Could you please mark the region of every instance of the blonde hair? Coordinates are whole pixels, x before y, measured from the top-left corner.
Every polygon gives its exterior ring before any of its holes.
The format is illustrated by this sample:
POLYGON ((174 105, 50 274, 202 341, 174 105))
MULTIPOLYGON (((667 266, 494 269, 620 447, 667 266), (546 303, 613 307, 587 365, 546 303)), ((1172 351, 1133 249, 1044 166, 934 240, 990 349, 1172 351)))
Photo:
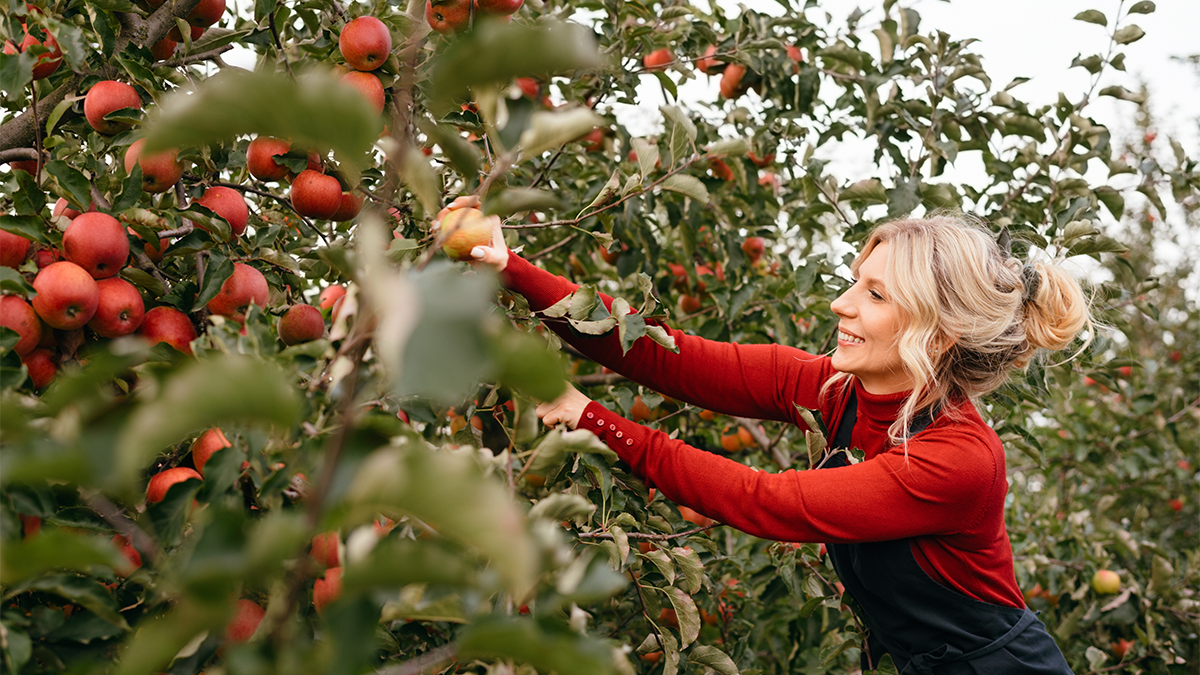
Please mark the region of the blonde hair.
MULTIPOLYGON (((890 259, 884 281, 904 326, 897 337, 901 362, 914 388, 888 432, 891 440, 898 444, 907 442, 908 430, 917 412, 934 408, 953 414, 953 402, 978 399, 1003 385, 1013 370, 1025 370, 1038 349, 1056 351, 1067 347, 1083 329, 1093 330, 1089 302, 1078 282, 1067 272, 1051 262, 1025 265, 1002 249, 989 231, 963 216, 938 215, 930 218, 893 221, 877 226, 850 267, 854 273, 876 247, 887 241, 890 259)), ((848 387, 854 376, 840 372, 821 389, 824 395, 839 382, 848 387)))

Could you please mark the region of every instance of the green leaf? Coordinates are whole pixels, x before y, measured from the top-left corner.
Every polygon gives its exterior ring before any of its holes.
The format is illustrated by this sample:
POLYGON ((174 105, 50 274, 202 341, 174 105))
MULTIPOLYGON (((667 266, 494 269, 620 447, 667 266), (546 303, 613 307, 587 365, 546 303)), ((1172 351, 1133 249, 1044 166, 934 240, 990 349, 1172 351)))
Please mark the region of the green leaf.
POLYGON ((11 96, 24 90, 32 80, 32 71, 37 59, 35 55, 29 52, 21 52, 16 54, 0 54, 0 91, 6 92, 11 96))
POLYGON ((676 576, 676 568, 674 562, 670 556, 660 548, 656 548, 645 553, 639 553, 638 556, 649 560, 663 577, 667 584, 673 584, 676 576))
POLYGON ((604 456, 609 462, 615 462, 618 456, 593 434, 585 430, 576 430, 568 431, 556 430, 546 435, 535 448, 528 462, 528 471, 535 474, 544 474, 562 465, 567 457, 572 453, 597 454, 604 456))
POLYGON ((677 162, 692 154, 694 141, 697 135, 697 129, 695 125, 682 110, 674 106, 662 106, 660 109, 664 116, 666 129, 665 135, 667 152, 666 165, 673 166, 677 162))
POLYGON ((228 356, 188 364, 165 381, 156 398, 143 402, 124 425, 116 446, 118 469, 126 486, 130 486, 150 459, 161 450, 190 436, 198 430, 231 422, 266 422, 287 427, 292 424, 299 409, 298 395, 289 377, 272 365, 246 356, 228 356))
POLYGON ((403 154, 402 169, 402 177, 405 183, 418 199, 427 214, 436 214, 441 207, 441 188, 440 181, 429 161, 417 147, 409 145, 403 154))
POLYGON ((28 283, 23 275, 10 267, 0 267, 0 289, 18 295, 28 298, 32 298, 36 293, 31 284, 28 283))
POLYGON ((51 112, 47 119, 45 130, 46 135, 49 136, 53 134, 53 131, 62 116, 75 102, 71 97, 67 97, 57 105, 51 112))
POLYGON ((439 146, 449 159, 459 173, 467 179, 469 183, 477 180, 482 153, 478 148, 461 137, 456 130, 447 125, 439 125, 428 120, 422 120, 418 125, 432 142, 439 146))
POLYGON ((0 646, 9 659, 8 663, 12 672, 20 672, 22 668, 28 661, 32 653, 32 643, 28 633, 0 622, 0 646))
POLYGON ((557 399, 565 389, 564 366, 555 352, 550 351, 544 340, 509 328, 493 341, 493 357, 497 366, 496 378, 502 383, 525 395, 540 401, 551 401, 557 399))
MULTIPOLYGON (((563 493, 555 493, 537 502, 531 509, 528 516, 532 519, 538 518, 557 523, 563 520, 571 520, 588 517, 598 508, 582 496, 563 493)), ((537 467, 541 469, 553 468, 544 463, 537 467)), ((530 464, 530 472, 541 473, 534 469, 534 465, 530 464)), ((590 432, 584 432, 593 436, 590 432)))
POLYGON ((45 244, 52 244, 45 234, 46 224, 40 216, 34 215, 15 216, 11 215, 0 215, 0 229, 23 237, 33 242, 39 242, 45 244))
POLYGON ((562 207, 562 199, 552 191, 523 188, 510 188, 490 197, 483 206, 483 210, 486 214, 504 217, 512 214, 540 210, 554 210, 562 207))
POLYGON ((138 630, 127 643, 113 672, 117 675, 146 675, 165 671, 173 656, 202 632, 219 628, 232 608, 232 600, 225 602, 214 602, 212 598, 196 599, 185 595, 167 614, 154 621, 145 621, 139 624, 138 630))
POLYGON ((367 152, 378 137, 381 120, 362 95, 332 75, 315 73, 303 76, 294 81, 282 75, 228 68, 198 85, 194 91, 170 95, 148 119, 145 152, 152 152, 166 148, 200 146, 226 142, 239 135, 265 135, 290 139, 295 146, 335 152, 344 170, 355 172, 368 161, 367 152))
POLYGON ((86 211, 91 202, 90 190, 91 186, 89 181, 82 173, 61 160, 51 160, 45 164, 46 171, 55 178, 58 183, 67 193, 68 200, 77 210, 86 211))
POLYGON ((556 149, 569 142, 576 140, 596 128, 606 126, 605 120, 588 109, 579 108, 558 112, 537 111, 531 115, 529 126, 521 135, 519 142, 523 158, 535 157, 547 151, 556 149))
POLYGON ((701 589, 703 577, 703 565, 697 552, 691 548, 681 547, 676 547, 667 550, 677 568, 683 575, 687 592, 692 595, 701 589))
POLYGON ((860 181, 842 190, 839 196, 839 201, 855 201, 870 204, 887 204, 887 194, 883 185, 878 179, 871 178, 860 181))
POLYGON ((209 253, 206 267, 204 271, 203 286, 197 295, 191 311, 195 312, 205 307, 209 301, 216 297, 225 281, 232 276, 234 269, 234 262, 214 250, 209 253))
POLYGON ((110 592, 97 580, 70 574, 60 574, 41 577, 8 588, 5 597, 7 599, 26 591, 38 591, 55 594, 88 609, 108 622, 124 631, 131 629, 120 613, 118 605, 110 592))
POLYGON ((250 29, 238 30, 233 30, 216 26, 211 26, 205 30, 202 36, 191 44, 190 54, 197 54, 212 50, 238 41, 254 32, 250 29))
POLYGON ((665 348, 673 353, 678 354, 679 350, 676 344, 673 336, 660 326, 654 325, 646 325, 646 334, 656 343, 665 348))
POLYGON ((1118 44, 1129 44, 1137 41, 1145 36, 1145 31, 1138 26, 1131 24, 1117 30, 1113 35, 1113 40, 1118 44))
POLYGON ((203 484, 201 479, 193 477, 172 485, 162 500, 156 503, 147 505, 146 512, 153 524, 157 540, 163 545, 169 547, 177 545, 193 509, 193 501, 203 484))
POLYGON ((1156 9, 1156 4, 1151 0, 1141 0, 1135 3, 1128 11, 1128 14, 1148 14, 1153 13, 1156 9))
POLYGON ((110 542, 95 536, 74 534, 61 529, 56 529, 41 533, 37 536, 17 544, 9 543, 0 550, 0 558, 3 562, 3 567, 0 571, 0 583, 11 586, 49 570, 70 570, 87 573, 92 565, 113 566, 119 564, 121 560, 117 551, 110 542))
POLYGON ((711 669, 721 675, 739 675, 739 671, 730 657, 718 648, 706 645, 697 645, 688 652, 688 661, 703 667, 711 669))
POLYGON ((710 200, 708 192, 703 183, 696 177, 684 174, 675 174, 665 179, 660 185, 662 189, 680 193, 702 204, 707 204, 710 200))
POLYGON ((632 150, 636 153, 640 176, 646 177, 656 170, 657 165, 660 163, 660 155, 657 143, 648 139, 640 138, 633 138, 631 141, 632 150))
POLYGON ((595 197, 580 213, 581 217, 585 212, 589 212, 602 207, 610 203, 619 197, 622 179, 622 176, 619 168, 617 168, 606 183, 600 190, 595 197))
POLYGON ((20 188, 12 195, 14 208, 18 216, 34 216, 42 211, 46 203, 45 193, 38 185, 35 178, 31 175, 23 171, 18 171, 14 174, 20 188))
POLYGON ((708 148, 706 152, 706 157, 738 157, 746 155, 750 149, 749 143, 744 138, 736 138, 734 139, 725 139, 712 144, 708 148))
POLYGON ((680 648, 685 648, 697 639, 701 625, 699 614, 694 601, 690 596, 680 589, 675 587, 664 589, 676 611, 681 639, 680 648))
POLYGON ((553 624, 540 624, 530 619, 490 616, 464 628, 458 638, 459 654, 461 658, 510 659, 533 666, 540 672, 579 675, 606 675, 612 672, 612 653, 609 647, 599 640, 582 636, 553 624))
POLYGON ((1103 26, 1107 26, 1107 19, 1103 12, 1094 9, 1090 9, 1079 13, 1073 18, 1077 20, 1103 26))

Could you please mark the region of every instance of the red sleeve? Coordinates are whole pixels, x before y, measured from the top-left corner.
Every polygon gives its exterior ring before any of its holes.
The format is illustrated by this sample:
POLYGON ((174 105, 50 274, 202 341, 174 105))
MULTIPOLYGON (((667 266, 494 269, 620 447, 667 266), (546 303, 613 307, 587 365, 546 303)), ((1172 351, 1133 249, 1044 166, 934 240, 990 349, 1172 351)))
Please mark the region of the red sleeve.
POLYGON ((951 535, 975 526, 985 507, 985 499, 998 477, 989 452, 979 452, 979 439, 970 439, 970 429, 956 430, 951 426, 936 434, 932 426, 924 436, 909 443, 907 459, 901 447, 844 468, 769 473, 756 470, 729 459, 697 449, 625 419, 594 402, 585 409, 579 428, 588 428, 630 465, 636 474, 653 483, 669 499, 757 537, 784 541, 843 543, 881 541, 925 535, 951 535))
MULTIPOLYGON (((743 345, 706 340, 663 326, 675 340, 680 353, 674 354, 646 338, 637 340, 627 354, 623 352, 615 331, 603 336, 585 336, 575 333, 565 322, 547 321, 547 325, 568 343, 593 360, 658 392, 723 414, 791 422, 805 427, 793 404, 812 409, 817 408, 820 387, 834 372, 827 357, 815 356, 798 349, 777 345, 743 345)), ((574 291, 578 285, 538 268, 513 253, 501 278, 505 286, 525 296, 534 312, 543 310, 574 291)), ((611 309, 612 297, 601 295, 603 302, 611 309)), ((647 324, 662 325, 649 320, 647 324)))

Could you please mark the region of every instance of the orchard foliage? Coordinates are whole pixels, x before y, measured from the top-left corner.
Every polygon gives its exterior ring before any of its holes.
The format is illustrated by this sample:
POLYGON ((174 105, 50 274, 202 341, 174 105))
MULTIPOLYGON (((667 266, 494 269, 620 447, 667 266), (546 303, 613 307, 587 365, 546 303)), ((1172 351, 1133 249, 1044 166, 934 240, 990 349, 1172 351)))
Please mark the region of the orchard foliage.
POLYGON ((1009 448, 1010 526, 1019 583, 1077 672, 1185 673, 1200 663, 1197 456, 1200 327, 1194 270, 1161 257, 1161 244, 1197 227, 1198 160, 1156 130, 1146 93, 1117 84, 1149 1, 1083 12, 1076 18, 1096 25, 1095 40, 1071 65, 1093 74, 1092 86, 1041 106, 1022 100, 1020 82, 993 82, 969 40, 923 29, 918 12, 896 1, 834 21, 813 1, 775 17, 714 4, 548 1, 469 3, 240 2, 211 21, 211 0, 5 1, 0 31, 19 46, 0 56, 3 264, 2 392, 0 643, 4 672, 231 673, 731 673, 857 672, 861 633, 819 544, 762 542, 658 498, 588 433, 542 430, 533 409, 571 382, 622 414, 766 471, 805 470, 822 439, 782 425, 727 417, 667 399, 575 356, 493 280, 445 259, 432 217, 456 195, 472 193, 503 219, 508 246, 584 288, 553 311, 580 331, 672 343, 642 320, 649 315, 710 339, 782 343, 824 353, 835 338, 829 303, 845 286, 846 250, 883 219, 960 209, 1011 235, 1014 254, 1090 258, 1100 329, 1073 359, 1054 355, 980 406, 1009 448), (58 331, 12 308, 34 299, 38 270, 59 258, 71 214, 63 209, 107 213, 128 228, 129 257, 119 276, 137 288, 147 315, 138 336, 102 338, 92 327, 58 331), (350 19, 374 15, 392 34, 391 56, 367 73, 346 65, 338 39, 350 19), (651 82, 667 97, 654 135, 634 136, 616 117, 617 104, 637 104, 651 82), (1138 137, 1122 138, 1089 115, 1097 96, 1125 100, 1138 137), (142 105, 86 103, 88 91, 105 80, 131 84, 142 105), (678 86, 697 77, 720 85, 710 100, 678 100, 678 86), (1102 596, 1089 583, 1101 568, 1118 572, 1119 592, 1102 596), (250 207, 243 217, 206 192, 235 189, 250 207), (234 46, 256 56, 253 73, 224 62, 234 46), (867 147, 866 171, 831 159, 867 147), (336 215, 324 195, 290 187, 303 184, 342 193, 336 215), (641 314, 604 311, 597 289, 641 314), (267 288, 233 300, 234 287, 261 277, 267 288), (250 142, 283 138, 277 157, 250 142), (140 163, 126 160, 129 146, 144 138, 140 163), (147 158, 174 149, 177 165, 147 158))

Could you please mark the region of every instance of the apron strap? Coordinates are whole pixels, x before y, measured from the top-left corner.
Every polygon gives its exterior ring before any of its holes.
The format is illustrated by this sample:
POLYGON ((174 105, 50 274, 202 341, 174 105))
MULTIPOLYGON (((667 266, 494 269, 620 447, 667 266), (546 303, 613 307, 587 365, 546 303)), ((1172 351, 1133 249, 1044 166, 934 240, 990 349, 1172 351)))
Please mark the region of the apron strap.
POLYGON ((932 652, 912 656, 909 663, 900 675, 934 675, 934 667, 950 663, 970 661, 994 652, 1004 647, 1018 636, 1036 620, 1036 615, 1027 608, 1016 624, 1004 635, 990 643, 980 648, 965 654, 953 655, 954 650, 946 644, 932 652))

